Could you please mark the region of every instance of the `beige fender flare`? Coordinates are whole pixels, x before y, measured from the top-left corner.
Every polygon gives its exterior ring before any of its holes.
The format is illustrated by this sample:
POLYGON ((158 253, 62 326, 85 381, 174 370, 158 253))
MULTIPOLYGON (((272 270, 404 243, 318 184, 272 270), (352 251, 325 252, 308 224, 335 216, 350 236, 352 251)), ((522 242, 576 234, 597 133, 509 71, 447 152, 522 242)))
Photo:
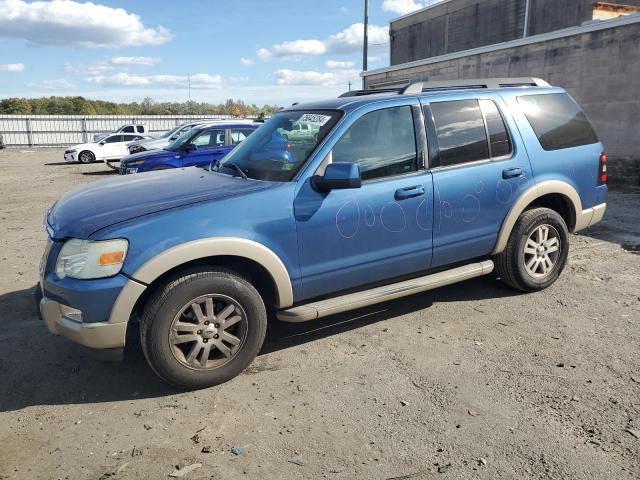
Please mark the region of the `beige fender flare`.
POLYGON ((600 206, 584 210, 583 211, 580 197, 576 190, 569 184, 563 181, 557 180, 548 180, 534 186, 526 190, 518 199, 512 207, 502 225, 495 248, 492 253, 494 255, 503 251, 506 247, 510 235, 517 220, 526 208, 536 199, 549 194, 560 194, 568 200, 572 208, 574 219, 572 233, 585 228, 593 222, 594 214, 594 210, 600 206))
POLYGON ((118 297, 115 303, 110 316, 109 323, 119 323, 128 321, 137 301, 146 289, 146 287, 162 275, 177 266, 196 260, 216 256, 230 256, 246 258, 259 264, 268 272, 272 279, 276 290, 278 308, 289 308, 293 303, 293 290, 289 274, 283 262, 272 250, 257 242, 243 238, 229 237, 218 237, 192 241, 171 248, 151 259, 135 272, 118 297))

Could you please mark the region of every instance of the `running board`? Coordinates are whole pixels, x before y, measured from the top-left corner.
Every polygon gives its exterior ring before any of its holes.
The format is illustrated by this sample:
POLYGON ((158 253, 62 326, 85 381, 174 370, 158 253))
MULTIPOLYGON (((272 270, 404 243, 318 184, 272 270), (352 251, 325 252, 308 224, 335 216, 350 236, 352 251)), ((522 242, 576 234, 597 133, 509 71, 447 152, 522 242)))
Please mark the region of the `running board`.
POLYGON ((296 323, 309 321, 335 314, 415 294, 491 273, 494 268, 493 260, 486 260, 481 262, 471 264, 417 278, 367 290, 298 306, 277 312, 277 318, 282 321, 296 323))

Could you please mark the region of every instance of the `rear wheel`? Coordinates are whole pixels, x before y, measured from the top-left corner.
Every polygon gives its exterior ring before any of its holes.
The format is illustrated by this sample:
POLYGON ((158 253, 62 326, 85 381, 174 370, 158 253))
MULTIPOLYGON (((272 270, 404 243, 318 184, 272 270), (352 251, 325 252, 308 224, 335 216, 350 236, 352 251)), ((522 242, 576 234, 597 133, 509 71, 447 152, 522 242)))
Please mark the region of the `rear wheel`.
POLYGON ((527 292, 531 292, 545 289, 555 282, 566 265, 569 247, 569 238, 567 226, 562 217, 555 211, 545 208, 538 208, 526 211, 522 214, 516 223, 504 251, 494 257, 497 274, 503 282, 516 289, 527 292))
POLYGON ((95 162, 95 155, 90 151, 82 151, 78 156, 79 161, 84 164, 92 163, 95 162))
POLYGON ((251 284, 236 273, 222 269, 200 269, 184 272, 170 280, 148 300, 141 322, 141 341, 143 350, 148 362, 156 373, 169 384, 184 389, 204 388, 226 382, 240 373, 251 363, 261 348, 265 336, 267 319, 265 306, 259 294, 251 284))

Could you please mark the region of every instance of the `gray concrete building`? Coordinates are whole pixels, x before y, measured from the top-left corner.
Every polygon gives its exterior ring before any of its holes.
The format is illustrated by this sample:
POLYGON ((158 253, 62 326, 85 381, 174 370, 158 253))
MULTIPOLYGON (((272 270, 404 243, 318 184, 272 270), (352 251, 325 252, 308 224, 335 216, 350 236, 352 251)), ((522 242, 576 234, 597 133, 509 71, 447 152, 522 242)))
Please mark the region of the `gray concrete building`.
POLYGON ((610 177, 614 183, 640 185, 640 135, 636 132, 640 125, 640 0, 625 0, 617 2, 603 2, 592 0, 447 0, 392 21, 390 25, 390 67, 364 72, 365 88, 376 88, 403 84, 410 81, 427 81, 498 77, 539 77, 564 88, 582 105, 605 145, 610 161, 610 177))

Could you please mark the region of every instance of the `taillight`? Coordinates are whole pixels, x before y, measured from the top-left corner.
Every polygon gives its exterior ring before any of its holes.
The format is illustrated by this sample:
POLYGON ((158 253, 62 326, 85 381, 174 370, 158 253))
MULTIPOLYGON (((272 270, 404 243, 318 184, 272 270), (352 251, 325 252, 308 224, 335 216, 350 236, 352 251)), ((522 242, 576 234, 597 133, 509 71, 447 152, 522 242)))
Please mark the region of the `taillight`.
POLYGON ((607 159, 606 155, 603 151, 599 158, 598 182, 598 185, 603 185, 607 183, 607 159))
POLYGON ((293 151, 293 147, 292 144, 288 143, 286 147, 286 151, 288 152, 292 152, 293 151))

